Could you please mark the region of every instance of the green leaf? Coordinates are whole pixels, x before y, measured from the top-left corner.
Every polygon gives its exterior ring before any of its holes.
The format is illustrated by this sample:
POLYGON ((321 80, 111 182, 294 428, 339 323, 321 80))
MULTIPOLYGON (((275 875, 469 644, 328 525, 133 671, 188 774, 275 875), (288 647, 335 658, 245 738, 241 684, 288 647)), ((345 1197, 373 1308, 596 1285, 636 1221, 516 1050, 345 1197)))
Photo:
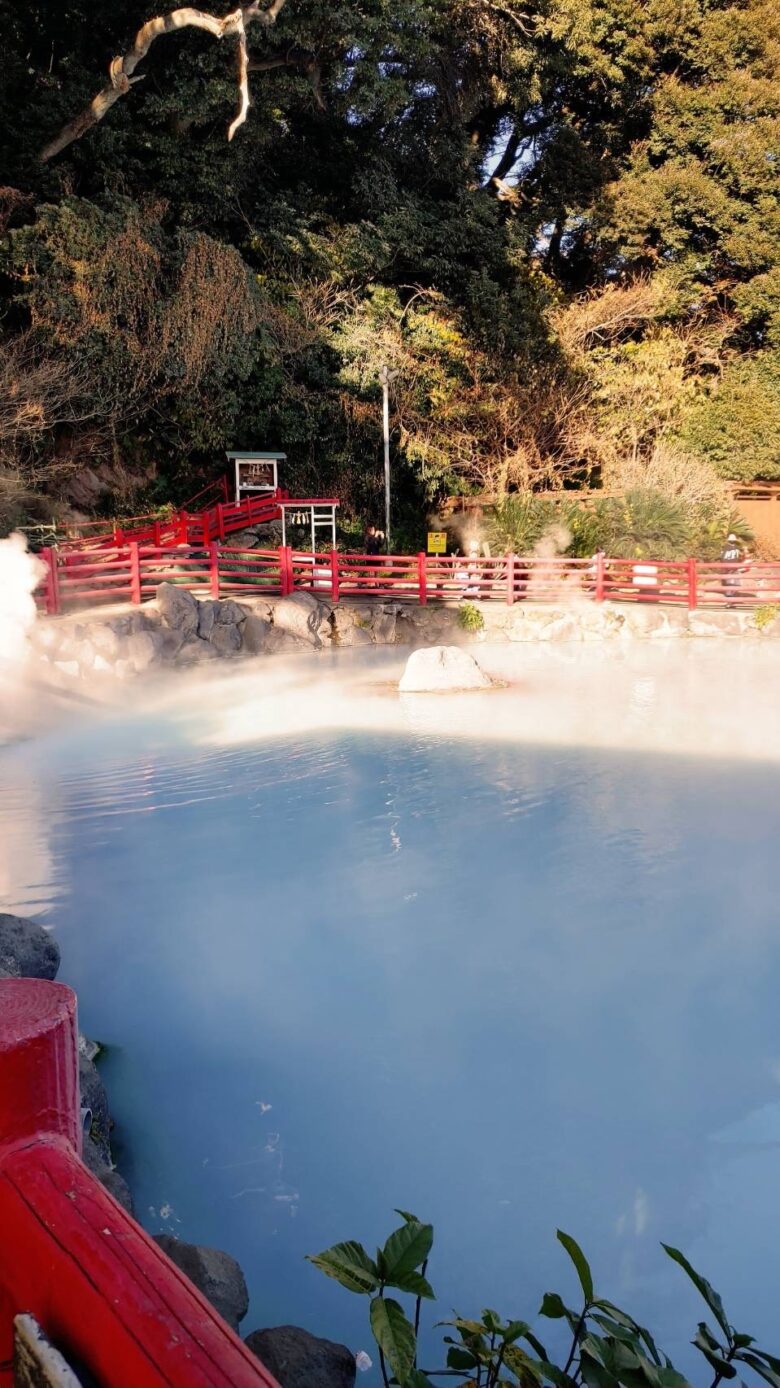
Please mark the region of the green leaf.
POLYGON ((670 1246, 661 1244, 665 1251, 686 1273, 712 1312, 727 1338, 730 1337, 731 1329, 727 1320, 720 1296, 711 1286, 692 1266, 680 1251, 670 1246))
POLYGON ((405 1292, 428 1299, 435 1300, 435 1294, 428 1280, 419 1273, 414 1271, 385 1279, 388 1285, 405 1292))
POLYGON ((525 1321, 509 1321, 503 1328, 501 1332, 502 1341, 506 1344, 510 1344, 522 1337, 526 1337, 530 1330, 530 1326, 525 1321))
POLYGON ((390 1281, 416 1269, 428 1258, 433 1240, 433 1226, 410 1220, 388 1237, 382 1252, 386 1267, 386 1279, 390 1281))
POLYGON ((697 1333, 692 1342, 721 1377, 730 1379, 736 1377, 736 1368, 726 1360, 720 1347, 705 1324, 700 1323, 697 1333))
POLYGON ((754 1337, 746 1334, 738 1333, 733 1334, 733 1343, 736 1348, 746 1348, 754 1343, 754 1337))
POLYGON ((688 1379, 677 1371, 670 1365, 658 1367, 658 1378, 662 1388, 690 1388, 688 1379))
POLYGON ((476 1356, 460 1346, 454 1345, 449 1350, 447 1356, 447 1367, 459 1370, 468 1370, 478 1366, 479 1362, 476 1356))
POLYGON ((590 1267, 581 1249, 574 1239, 559 1229, 557 1235, 558 1240, 568 1253, 575 1267, 586 1302, 590 1303, 593 1299, 593 1282, 590 1267))
POLYGON ((746 1363, 768 1383, 774 1388, 780 1388, 780 1373, 769 1366, 759 1352, 753 1352, 743 1349, 737 1356, 740 1361, 746 1363))
POLYGON ((482 1315, 482 1323, 489 1332, 494 1333, 499 1333, 502 1328, 502 1324, 500 1316, 494 1311, 488 1308, 483 1310, 482 1315))
POLYGON ((560 1296, 556 1293, 545 1293, 543 1297, 542 1303, 539 1314, 548 1318, 557 1319, 562 1318, 566 1316, 566 1308, 560 1296))
POLYGON ((406 1380, 405 1388, 433 1388, 431 1381, 423 1372, 414 1368, 406 1380))
POLYGON ((308 1255, 307 1260, 352 1292, 366 1294, 373 1292, 379 1284, 377 1268, 362 1246, 356 1242, 350 1241, 335 1245, 318 1255, 308 1255))
POLYGON ((540 1384, 544 1382, 546 1377, 544 1364, 535 1362, 518 1347, 509 1345, 504 1352, 504 1362, 519 1380, 521 1385, 535 1383, 540 1384))
POLYGON ((401 1209, 396 1209, 393 1211, 408 1223, 422 1223, 415 1215, 401 1209))
POLYGON ((395 1300, 376 1297, 370 1302, 370 1323, 374 1338, 390 1364, 396 1377, 402 1385, 406 1384, 413 1368, 416 1354, 416 1338, 414 1328, 401 1307, 395 1300))

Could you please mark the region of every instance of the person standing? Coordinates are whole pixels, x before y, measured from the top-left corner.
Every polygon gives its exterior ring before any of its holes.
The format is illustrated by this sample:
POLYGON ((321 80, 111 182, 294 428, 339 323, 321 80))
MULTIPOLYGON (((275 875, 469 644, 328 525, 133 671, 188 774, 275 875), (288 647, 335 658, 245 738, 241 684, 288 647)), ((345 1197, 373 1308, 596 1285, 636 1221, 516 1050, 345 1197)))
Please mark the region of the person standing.
POLYGON ((742 548, 735 533, 731 532, 727 537, 727 541, 721 554, 721 562, 729 566, 724 573, 722 580, 722 590, 728 606, 733 606, 739 593, 741 569, 739 567, 744 557, 742 548))

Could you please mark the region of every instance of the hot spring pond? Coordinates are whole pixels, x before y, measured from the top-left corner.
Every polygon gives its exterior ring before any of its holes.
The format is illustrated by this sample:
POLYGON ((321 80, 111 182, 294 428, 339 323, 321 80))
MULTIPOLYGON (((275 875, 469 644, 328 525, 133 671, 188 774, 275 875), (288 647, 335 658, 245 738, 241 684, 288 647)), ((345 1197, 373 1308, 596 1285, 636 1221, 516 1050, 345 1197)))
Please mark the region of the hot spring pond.
MULTIPOLYGON (((660 1239, 680 1246, 723 1294, 731 1319, 778 1353, 780 1112, 777 747, 769 758, 720 755, 650 749, 641 738, 567 740, 565 720, 540 742, 521 721, 522 689, 484 697, 470 735, 427 707, 408 718, 312 717, 306 727, 284 727, 285 689, 275 688, 273 737, 253 703, 267 675, 254 671, 138 700, 137 710, 84 719, 0 752, 0 905, 52 922, 63 952, 61 979, 78 989, 82 1029, 109 1047, 102 1068, 117 1126, 116 1154, 146 1228, 229 1249, 244 1267, 253 1301, 243 1331, 287 1321, 370 1350, 364 1305, 306 1264, 303 1256, 349 1237, 375 1245, 394 1227, 393 1206, 411 1209, 437 1226, 430 1276, 440 1300, 430 1320, 487 1306, 532 1318, 545 1289, 576 1295, 555 1228, 573 1232, 591 1257, 600 1290, 644 1319, 683 1369, 696 1362, 686 1345, 701 1314, 695 1295, 658 1248, 660 1239), (230 699, 256 709, 256 725, 243 727, 230 699)), ((617 677, 600 656, 580 655, 590 684, 575 681, 576 665, 534 655, 539 710, 551 685, 569 687, 570 714, 607 687, 620 696, 608 718, 639 728, 661 714, 669 658, 648 649, 617 677)), ((711 656, 686 663, 678 688, 694 723, 695 699, 727 681, 717 716, 748 723, 759 671, 729 683, 711 656)), ((323 694, 312 661, 293 672, 314 711, 323 694)))

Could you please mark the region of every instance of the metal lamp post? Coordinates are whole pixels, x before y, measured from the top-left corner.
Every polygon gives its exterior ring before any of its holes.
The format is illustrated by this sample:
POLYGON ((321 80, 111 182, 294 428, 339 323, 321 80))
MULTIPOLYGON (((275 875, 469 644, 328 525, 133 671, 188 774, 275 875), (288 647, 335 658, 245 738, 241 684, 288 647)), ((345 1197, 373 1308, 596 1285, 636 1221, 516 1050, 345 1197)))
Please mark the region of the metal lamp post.
POLYGON ((398 372, 390 369, 387 365, 383 365, 379 372, 379 379, 382 387, 383 397, 383 429, 384 451, 385 505, 385 535, 386 551, 390 553, 390 434, 389 411, 389 388, 392 381, 396 379, 398 372))

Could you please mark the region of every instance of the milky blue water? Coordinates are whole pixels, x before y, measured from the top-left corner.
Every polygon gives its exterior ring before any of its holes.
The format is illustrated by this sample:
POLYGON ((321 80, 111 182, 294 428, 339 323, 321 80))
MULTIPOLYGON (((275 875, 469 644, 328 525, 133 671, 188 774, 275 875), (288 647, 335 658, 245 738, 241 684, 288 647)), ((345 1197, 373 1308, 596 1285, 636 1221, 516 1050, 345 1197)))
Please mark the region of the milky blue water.
POLYGON ((533 1316, 545 1289, 576 1293, 555 1229, 573 1232, 590 1256, 601 1292, 635 1311, 682 1366, 699 1311, 695 1296, 658 1248, 660 1239, 681 1246, 722 1292, 733 1321, 776 1349, 780 1284, 780 1073, 777 771, 754 764, 447 739, 447 735, 315 733, 227 750, 203 750, 174 737, 161 718, 139 716, 46 739, 0 753, 0 823, 17 848, 4 906, 40 905, 62 944, 62 979, 78 989, 82 1028, 108 1045, 102 1068, 116 1121, 117 1155, 144 1225, 232 1251, 245 1268, 253 1302, 243 1329, 294 1321, 353 1346, 371 1348, 362 1304, 306 1264, 303 1256, 350 1236, 375 1246, 394 1226, 393 1206, 411 1209, 437 1226, 431 1276, 444 1312, 493 1305, 512 1315, 533 1316))

